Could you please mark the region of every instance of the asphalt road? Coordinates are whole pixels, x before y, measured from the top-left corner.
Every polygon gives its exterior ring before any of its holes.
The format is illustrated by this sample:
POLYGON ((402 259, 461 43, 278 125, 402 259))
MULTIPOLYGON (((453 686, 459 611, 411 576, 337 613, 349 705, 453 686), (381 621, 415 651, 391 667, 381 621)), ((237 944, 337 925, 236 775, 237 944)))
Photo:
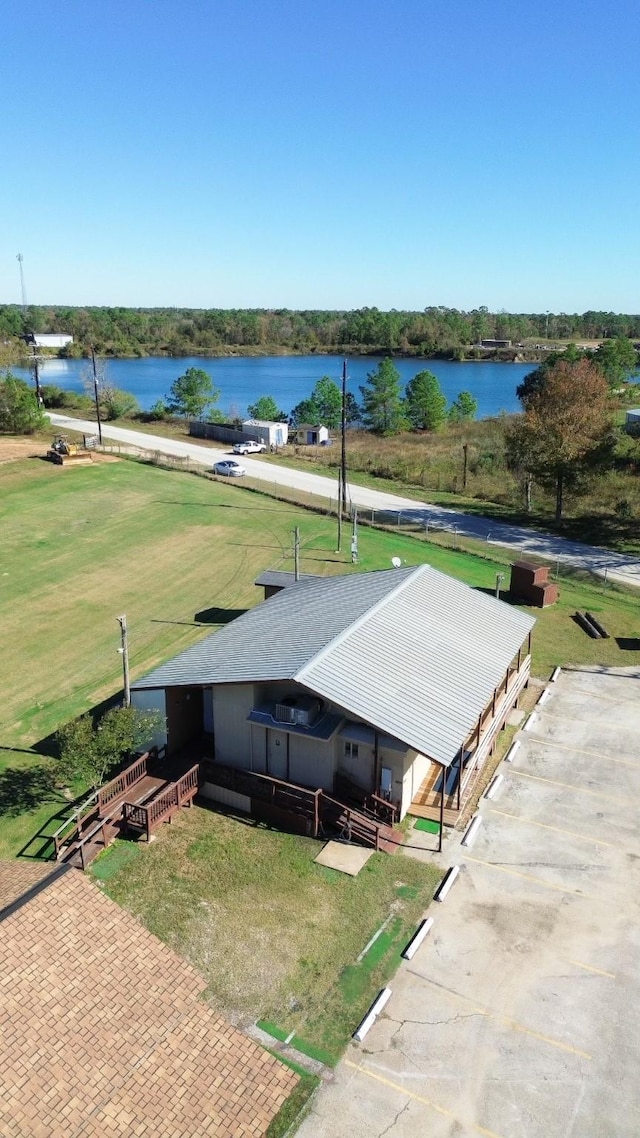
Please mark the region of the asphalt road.
MULTIPOLYGON (((351 501, 358 507, 396 514, 399 510, 408 519, 516 550, 521 558, 531 554, 578 568, 584 569, 624 584, 640 587, 640 558, 569 540, 542 532, 504 523, 350 483, 349 490, 351 501)), ((230 447, 218 447, 162 437, 106 424, 102 428, 103 438, 131 446, 189 459, 210 468, 218 457, 229 453, 230 447)), ((291 469, 258 459, 242 457, 241 462, 251 477, 318 495, 326 499, 337 496, 336 479, 301 470, 291 469)), ((72 429, 86 433, 96 433, 96 421, 82 420, 49 412, 52 425, 62 429, 72 429)))

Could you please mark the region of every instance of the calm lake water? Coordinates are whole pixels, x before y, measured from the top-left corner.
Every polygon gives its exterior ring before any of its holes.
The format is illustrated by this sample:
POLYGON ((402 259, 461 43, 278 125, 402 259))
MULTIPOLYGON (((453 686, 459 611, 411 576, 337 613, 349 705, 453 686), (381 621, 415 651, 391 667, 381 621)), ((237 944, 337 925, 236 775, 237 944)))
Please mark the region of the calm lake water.
MULTIPOLYGON (((167 395, 173 381, 189 367, 204 368, 221 391, 219 406, 223 411, 245 416, 248 405, 264 394, 273 396, 280 408, 287 412, 310 394, 316 381, 324 375, 330 375, 336 382, 341 383, 342 356, 313 356, 287 357, 214 358, 196 356, 179 358, 147 357, 139 359, 108 360, 104 365, 107 382, 135 395, 142 409, 147 410, 159 399, 167 395)), ((405 385, 419 371, 427 369, 436 375, 448 400, 452 401, 462 390, 470 391, 478 401, 480 418, 495 415, 501 411, 512 412, 520 409, 515 392, 523 377, 535 368, 535 364, 521 364, 395 359, 395 364, 405 385)), ((54 384, 66 390, 83 391, 83 377, 91 373, 87 360, 49 360, 42 365, 42 384, 54 384)), ((379 357, 355 357, 348 361, 349 390, 360 400, 359 388, 365 381, 368 373, 378 368, 379 357)), ((15 373, 29 379, 29 370, 14 368, 15 373)))

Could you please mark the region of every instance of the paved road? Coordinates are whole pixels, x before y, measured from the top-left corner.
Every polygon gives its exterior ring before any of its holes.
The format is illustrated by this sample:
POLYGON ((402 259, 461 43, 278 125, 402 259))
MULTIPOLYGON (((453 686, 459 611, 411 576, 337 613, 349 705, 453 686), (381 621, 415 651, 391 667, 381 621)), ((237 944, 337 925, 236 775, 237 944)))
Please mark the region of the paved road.
POLYGON ((637 1073, 640 1062, 640 974, 637 967, 640 919, 640 846, 638 835, 640 680, 637 668, 609 670, 594 668, 562 673, 548 701, 536 714, 511 766, 503 763, 504 783, 498 798, 480 803, 482 824, 471 850, 460 845, 461 834, 449 837, 441 863, 461 865, 460 876, 443 905, 432 904, 433 929, 410 963, 404 963, 390 983, 393 996, 361 1045, 351 1044, 332 1081, 321 1088, 297 1138, 564 1138, 636 1138, 640 1131, 640 1096, 637 1073))
MULTIPOLYGON (((408 519, 517 550, 520 556, 531 554, 593 572, 626 584, 640 587, 640 559, 533 530, 508 524, 353 484, 349 486, 351 501, 359 507, 396 514, 399 510, 408 519)), ((205 446, 198 443, 166 438, 114 426, 103 423, 103 437, 132 446, 180 457, 188 457, 191 461, 210 467, 219 455, 228 453, 229 448, 205 446)), ((315 494, 328 499, 337 495, 336 480, 325 476, 280 466, 260 459, 242 458, 242 464, 253 478, 315 494)), ((49 413, 52 424, 59 428, 95 434, 97 427, 95 422, 49 413)))

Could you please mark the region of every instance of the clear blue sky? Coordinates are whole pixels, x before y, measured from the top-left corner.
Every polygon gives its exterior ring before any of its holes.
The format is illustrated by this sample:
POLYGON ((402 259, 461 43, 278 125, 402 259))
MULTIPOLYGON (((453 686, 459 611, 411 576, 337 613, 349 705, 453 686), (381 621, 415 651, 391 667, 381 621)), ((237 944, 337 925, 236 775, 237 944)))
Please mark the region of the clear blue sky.
POLYGON ((639 113, 640 7, 631 0, 394 0, 59 0, 6 0, 2 10, 3 38, 0 209, 0 302, 20 301, 17 252, 23 253, 29 301, 40 303, 202 306, 423 308, 432 305, 529 311, 640 310, 639 113))

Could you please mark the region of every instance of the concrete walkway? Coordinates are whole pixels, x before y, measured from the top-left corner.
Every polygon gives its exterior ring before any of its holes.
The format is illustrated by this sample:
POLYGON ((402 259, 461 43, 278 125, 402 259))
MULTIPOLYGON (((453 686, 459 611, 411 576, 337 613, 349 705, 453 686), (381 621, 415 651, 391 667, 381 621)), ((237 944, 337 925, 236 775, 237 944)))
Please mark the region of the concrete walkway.
MULTIPOLYGON (((516 550, 520 557, 530 554, 594 573, 624 584, 640 587, 640 558, 573 541, 527 528, 504 523, 350 483, 348 493, 355 506, 396 515, 400 510, 407 521, 414 521, 516 550)), ((177 457, 188 457, 191 461, 209 467, 230 449, 162 437, 106 424, 102 428, 103 437, 126 445, 177 457)), ((252 478, 317 495, 325 499, 337 497, 337 483, 335 479, 302 470, 292 469, 261 460, 242 457, 242 464, 252 478)), ((98 431, 96 422, 49 413, 52 424, 57 428, 92 433, 98 431)))

